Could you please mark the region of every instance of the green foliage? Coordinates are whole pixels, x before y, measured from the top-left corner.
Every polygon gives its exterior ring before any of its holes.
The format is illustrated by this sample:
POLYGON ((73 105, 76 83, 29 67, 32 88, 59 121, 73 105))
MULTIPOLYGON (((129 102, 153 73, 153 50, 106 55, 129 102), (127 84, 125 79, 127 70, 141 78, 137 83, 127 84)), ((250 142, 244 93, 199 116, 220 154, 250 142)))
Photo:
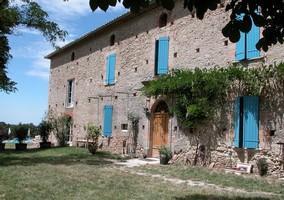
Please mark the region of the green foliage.
POLYGON ((162 146, 159 150, 159 154, 162 155, 166 156, 167 158, 171 159, 172 155, 172 153, 170 149, 171 148, 165 147, 167 146, 162 146))
POLYGON ((257 162, 258 171, 260 176, 264 176, 267 175, 268 171, 268 164, 265 158, 260 158, 257 162))
POLYGON ((0 92, 3 91, 8 93, 16 91, 16 83, 10 79, 7 75, 7 64, 9 59, 11 59, 9 42, 8 39, 8 35, 11 35, 18 26, 22 26, 39 30, 47 40, 51 42, 54 46, 57 40, 64 40, 67 34, 67 32, 60 29, 58 25, 48 19, 48 14, 40 7, 38 3, 28 0, 21 0, 21 5, 17 4, 10 4, 14 1, 6 0, 0 0, 0 92))
MULTIPOLYGON (((243 0, 244 1, 236 0, 225 1, 217 0, 205 0, 201 1, 193 0, 184 0, 184 8, 187 8, 192 14, 197 16, 197 18, 202 20, 208 10, 215 10, 218 8, 218 4, 223 3, 227 3, 225 11, 230 13, 230 19, 226 26, 223 28, 222 32, 225 37, 229 38, 231 42, 237 42, 240 38, 241 32, 249 32, 252 26, 252 22, 259 27, 263 27, 263 32, 262 37, 257 44, 256 47, 265 51, 267 51, 269 46, 275 45, 277 43, 283 44, 284 38, 284 21, 282 20, 284 17, 284 0, 278 0, 271 1, 255 0, 251 1, 243 0), (241 20, 239 16, 242 12, 245 16, 241 20), (257 9, 260 12, 256 12, 257 9)), ((166 9, 171 10, 175 7, 175 0, 141 0, 137 1, 129 0, 89 0, 90 7, 94 11, 99 8, 105 11, 111 6, 116 6, 118 2, 122 2, 125 8, 129 9, 133 12, 138 12, 146 8, 155 3, 166 9)))
POLYGON ((99 137, 101 134, 101 129, 93 124, 88 124, 87 127, 87 135, 88 145, 88 149, 90 153, 95 154, 97 152, 98 146, 98 141, 99 137))
POLYGON ((237 96, 253 95, 258 96, 263 95, 272 96, 275 91, 271 89, 271 85, 277 86, 284 78, 284 64, 281 63, 277 66, 263 66, 260 68, 245 68, 241 66, 231 66, 227 68, 221 68, 201 69, 197 68, 194 70, 173 70, 170 74, 162 76, 158 79, 149 82, 143 89, 144 94, 148 96, 167 95, 175 97, 175 103, 173 110, 182 125, 188 128, 194 128, 201 124, 214 119, 226 105, 228 101, 233 99, 237 96))
POLYGON ((61 115, 63 116, 56 117, 50 116, 49 121, 50 124, 51 122, 52 130, 60 146, 66 146, 69 138, 70 132, 70 128, 72 125, 72 120, 70 116, 66 115, 61 115))
POLYGON ((172 157, 172 153, 170 149, 171 148, 165 147, 167 146, 163 146, 159 149, 160 159, 160 164, 168 164, 169 161, 172 157))
POLYGON ((91 142, 97 142, 99 138, 99 137, 101 134, 101 129, 95 125, 93 124, 88 124, 87 127, 87 139, 91 142))
POLYGON ((48 121, 44 120, 38 125, 39 132, 42 139, 42 142, 47 142, 49 137, 50 133, 51 132, 53 127, 52 128, 52 123, 48 121))
POLYGON ((16 137, 17 139, 18 137, 19 143, 22 143, 24 139, 25 140, 26 138, 28 133, 28 129, 27 126, 19 124, 15 129, 16 137))

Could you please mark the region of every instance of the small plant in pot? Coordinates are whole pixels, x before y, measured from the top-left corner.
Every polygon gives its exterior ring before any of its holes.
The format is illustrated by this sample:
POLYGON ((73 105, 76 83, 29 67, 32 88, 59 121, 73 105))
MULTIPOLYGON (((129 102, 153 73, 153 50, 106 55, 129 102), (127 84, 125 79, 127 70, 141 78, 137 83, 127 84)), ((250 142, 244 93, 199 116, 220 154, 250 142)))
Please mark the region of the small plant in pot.
POLYGON ((15 130, 16 136, 16 137, 18 140, 20 142, 15 144, 16 148, 16 150, 22 151, 20 150, 25 150, 27 149, 27 145, 28 144, 24 143, 25 138, 26 139, 28 132, 28 128, 20 124, 20 125, 17 126, 15 130))
POLYGON ((163 146, 159 149, 160 159, 160 164, 166 165, 172 157, 172 153, 170 149, 171 148, 165 147, 167 146, 163 146))
POLYGON ((267 175, 268 171, 268 164, 265 158, 261 158, 257 161, 257 165, 258 171, 260 176, 264 176, 267 175))
POLYGON ((50 122, 43 120, 39 125, 39 130, 42 141, 41 143, 40 141, 40 148, 50 148, 51 146, 51 142, 48 141, 49 136, 52 129, 52 124, 50 122))
POLYGON ((2 142, 6 139, 7 139, 7 134, 3 133, 5 132, 0 130, 0 152, 5 150, 5 143, 2 142))
POLYGON ((99 136, 101 135, 101 131, 100 128, 92 124, 88 124, 87 127, 87 137, 88 149, 90 153, 94 154, 96 153, 98 148, 98 144, 99 136))

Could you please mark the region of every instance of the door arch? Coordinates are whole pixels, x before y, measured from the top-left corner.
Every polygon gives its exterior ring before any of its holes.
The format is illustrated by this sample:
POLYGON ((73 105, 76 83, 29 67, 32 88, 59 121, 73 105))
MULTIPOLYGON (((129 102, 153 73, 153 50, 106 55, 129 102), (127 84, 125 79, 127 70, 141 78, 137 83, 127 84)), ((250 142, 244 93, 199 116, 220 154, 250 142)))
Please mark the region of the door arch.
POLYGON ((168 144, 168 134, 169 114, 169 110, 167 105, 165 101, 162 100, 157 102, 152 106, 151 113, 151 123, 150 144, 150 156, 154 157, 158 157, 159 155, 159 149, 163 146, 168 144))

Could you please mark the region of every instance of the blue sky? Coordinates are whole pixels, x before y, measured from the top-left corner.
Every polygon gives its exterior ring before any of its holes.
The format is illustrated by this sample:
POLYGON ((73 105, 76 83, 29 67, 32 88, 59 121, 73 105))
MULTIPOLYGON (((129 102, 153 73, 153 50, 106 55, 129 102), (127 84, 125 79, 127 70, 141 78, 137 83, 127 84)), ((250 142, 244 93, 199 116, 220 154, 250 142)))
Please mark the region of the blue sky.
MULTIPOLYGON (((18 92, 7 94, 0 91, 0 121, 3 121, 7 123, 33 123, 38 124, 43 118, 48 106, 48 87, 49 65, 49 60, 44 59, 44 56, 53 51, 53 49, 49 43, 42 37, 38 31, 32 29, 28 29, 24 27, 18 27, 15 31, 15 33, 9 37, 9 40, 11 48, 11 53, 13 57, 9 62, 8 67, 8 74, 10 78, 17 83, 18 92)), ((65 42, 59 42, 58 45, 61 46, 102 25, 126 12, 122 5, 118 5, 115 7, 111 7, 106 13, 100 10, 93 13, 90 9, 88 0, 69 0, 67 3, 62 0, 36 0, 49 15, 50 19, 58 23, 64 30, 68 31, 69 34, 65 42)))

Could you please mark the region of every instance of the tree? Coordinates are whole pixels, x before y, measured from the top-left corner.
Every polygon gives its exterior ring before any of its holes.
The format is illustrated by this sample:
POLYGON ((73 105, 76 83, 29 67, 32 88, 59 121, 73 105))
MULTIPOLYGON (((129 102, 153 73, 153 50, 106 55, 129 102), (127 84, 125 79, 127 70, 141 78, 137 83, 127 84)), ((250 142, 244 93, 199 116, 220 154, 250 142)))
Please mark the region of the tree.
MULTIPOLYGON (((262 37, 256 45, 257 49, 267 51, 269 47, 277 43, 283 44, 284 34, 284 0, 268 0, 270 1, 262 0, 184 0, 184 8, 186 8, 192 13, 197 16, 197 18, 203 20, 205 13, 209 10, 215 10, 218 8, 218 4, 227 2, 226 8, 226 12, 231 12, 230 16, 230 20, 223 29, 222 32, 225 37, 229 38, 231 42, 237 42, 240 38, 240 32, 249 32, 252 26, 252 20, 256 26, 263 27, 262 37)), ((173 9, 175 5, 175 0, 89 0, 90 7, 94 11, 99 8, 105 11, 111 6, 116 6, 117 2, 122 2, 125 8, 129 9, 133 12, 138 12, 142 9, 146 8, 153 3, 160 5, 169 10, 173 9)))
POLYGON ((7 75, 7 63, 12 57, 10 53, 10 48, 8 39, 8 35, 13 34, 14 30, 20 26, 24 26, 29 28, 33 28, 39 30, 47 40, 51 42, 54 47, 57 40, 64 40, 67 34, 67 32, 60 29, 58 25, 52 21, 48 20, 48 14, 41 8, 39 4, 30 0, 20 0, 22 5, 15 4, 15 0, 0 0, 0 92, 3 91, 8 93, 16 91, 16 83, 10 79, 7 75))

